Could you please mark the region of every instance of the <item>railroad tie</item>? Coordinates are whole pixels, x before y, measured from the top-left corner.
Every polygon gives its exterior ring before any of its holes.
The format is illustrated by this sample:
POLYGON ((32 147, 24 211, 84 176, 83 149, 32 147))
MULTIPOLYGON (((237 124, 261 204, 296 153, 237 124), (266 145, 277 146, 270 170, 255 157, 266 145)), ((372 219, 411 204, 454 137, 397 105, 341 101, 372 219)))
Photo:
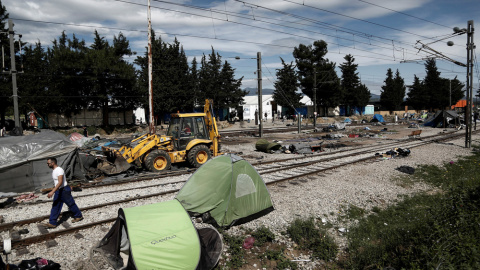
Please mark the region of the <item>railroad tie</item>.
POLYGON ((37 227, 39 231, 42 235, 46 234, 50 233, 49 232, 45 226, 41 224, 37 224, 37 227))
POLYGON ((23 247, 22 248, 16 249, 15 252, 16 256, 20 256, 25 255, 29 253, 30 253, 28 249, 23 247))
POLYGON ((49 240, 47 241, 46 242, 46 246, 47 248, 51 248, 59 245, 58 244, 55 240, 49 240))

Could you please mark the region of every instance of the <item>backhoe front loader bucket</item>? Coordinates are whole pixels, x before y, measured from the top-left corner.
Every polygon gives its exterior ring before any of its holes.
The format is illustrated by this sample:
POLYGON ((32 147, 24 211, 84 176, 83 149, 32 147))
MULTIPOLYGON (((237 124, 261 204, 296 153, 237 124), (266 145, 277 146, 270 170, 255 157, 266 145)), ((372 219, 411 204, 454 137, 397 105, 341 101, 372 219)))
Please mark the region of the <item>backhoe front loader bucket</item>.
POLYGON ((108 175, 112 175, 121 173, 127 171, 133 165, 129 163, 128 163, 126 159, 122 156, 120 152, 115 150, 109 149, 111 148, 102 147, 102 150, 104 154, 105 154, 107 158, 105 162, 97 169, 99 169, 103 172, 108 175))

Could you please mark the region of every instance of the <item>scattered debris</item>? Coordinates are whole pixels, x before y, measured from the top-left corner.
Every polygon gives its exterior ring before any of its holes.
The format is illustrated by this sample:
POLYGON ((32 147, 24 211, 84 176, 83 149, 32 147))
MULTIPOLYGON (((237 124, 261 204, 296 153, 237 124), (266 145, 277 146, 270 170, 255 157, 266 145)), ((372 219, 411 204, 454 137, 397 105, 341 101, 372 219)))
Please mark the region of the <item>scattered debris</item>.
POLYGON ((20 203, 33 200, 34 199, 39 197, 33 193, 29 193, 31 194, 25 194, 20 196, 16 198, 16 202, 19 203, 20 203))
POLYGON ((396 170, 397 170, 404 173, 408 174, 413 175, 415 171, 415 168, 408 166, 399 166, 401 167, 397 167, 396 170))
POLYGON ((243 245, 241 246, 245 249, 251 249, 253 247, 255 240, 255 238, 253 237, 247 237, 244 241, 243 245))
POLYGON ((14 198, 12 197, 8 197, 10 198, 6 198, 8 199, 1 203, 0 204, 0 209, 5 208, 11 207, 16 205, 17 204, 18 204, 14 198))
POLYGON ((376 153, 375 156, 381 156, 385 158, 405 157, 409 156, 411 152, 409 149, 395 148, 393 149, 381 154, 380 153, 376 153))
POLYGON ((273 153, 278 150, 282 147, 279 143, 274 142, 270 142, 265 139, 260 139, 256 142, 255 146, 256 150, 261 151, 267 153, 273 153))

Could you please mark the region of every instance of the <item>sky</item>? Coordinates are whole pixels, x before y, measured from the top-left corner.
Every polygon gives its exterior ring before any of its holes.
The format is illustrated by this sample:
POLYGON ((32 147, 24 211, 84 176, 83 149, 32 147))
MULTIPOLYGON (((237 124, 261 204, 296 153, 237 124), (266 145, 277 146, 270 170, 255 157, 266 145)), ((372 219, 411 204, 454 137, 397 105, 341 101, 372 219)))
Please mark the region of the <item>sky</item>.
MULTIPOLYGON (((454 35, 453 27, 466 28, 469 20, 480 26, 480 1, 476 0, 270 0, 225 0, 221 1, 199 0, 194 1, 180 0, 151 0, 151 15, 152 27, 163 41, 171 43, 176 37, 183 47, 190 62, 195 56, 199 62, 203 54, 208 55, 213 49, 236 70, 236 78, 243 77, 242 88, 257 88, 257 52, 261 52, 262 68, 262 88, 273 88, 276 70, 282 68, 281 59, 288 63, 294 60, 291 52, 300 44, 309 45, 318 40, 325 40, 328 45, 327 58, 337 64, 337 74, 341 76, 338 66, 345 61, 345 55, 350 54, 354 56, 362 83, 366 84, 372 94, 380 94, 388 68, 399 72, 407 85, 412 84, 415 75, 421 79, 425 77, 424 59, 433 53, 421 45, 423 44, 451 59, 463 63, 467 62, 466 44, 467 34, 454 35), (447 46, 447 41, 454 41, 454 46, 447 46)), ((53 40, 58 39, 63 30, 71 38, 73 34, 91 45, 95 29, 110 42, 121 32, 130 42, 131 48, 139 55, 145 55, 148 39, 147 0, 1 0, 13 22, 15 34, 22 34, 22 41, 32 45, 39 42, 44 46, 51 46, 53 40)), ((467 69, 444 59, 437 59, 437 64, 442 77, 452 79, 456 77, 465 84, 467 69)), ((478 61, 475 57, 473 73, 474 93, 479 87, 480 74, 478 61)), ((474 44, 480 44, 480 31, 474 34, 474 44)), ((132 62, 136 55, 126 59, 132 62)))

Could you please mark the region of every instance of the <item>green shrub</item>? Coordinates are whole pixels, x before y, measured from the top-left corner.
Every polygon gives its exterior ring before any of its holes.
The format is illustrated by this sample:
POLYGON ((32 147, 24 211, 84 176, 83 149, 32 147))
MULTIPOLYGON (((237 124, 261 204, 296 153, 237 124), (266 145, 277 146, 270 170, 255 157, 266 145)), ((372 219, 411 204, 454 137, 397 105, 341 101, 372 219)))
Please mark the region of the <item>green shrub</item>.
POLYGON ((273 250, 267 249, 263 255, 258 257, 261 259, 265 258, 272 261, 275 261, 277 265, 276 269, 298 269, 298 265, 285 257, 283 251, 284 253, 284 249, 279 250, 273 250))
MULTIPOLYGON (((89 137, 93 137, 97 132, 98 134, 97 129, 95 126, 88 126, 87 129, 88 135, 89 137)), ((82 132, 79 133, 83 134, 83 130, 82 132)))
POLYGON ((237 269, 241 267, 242 267, 245 262, 244 258, 245 254, 245 250, 242 248, 243 242, 244 241, 242 236, 232 236, 228 234, 224 233, 223 236, 224 240, 228 246, 228 250, 225 252, 227 252, 231 255, 229 259, 226 263, 226 266, 233 269, 237 269))
POLYGON ((255 238, 255 243, 253 243, 257 246, 263 246, 265 243, 274 241, 275 240, 275 236, 273 232, 268 228, 264 226, 262 226, 250 234, 255 238))
POLYGON ((364 215, 366 211, 363 209, 352 204, 347 205, 349 206, 342 206, 342 209, 344 214, 343 215, 339 215, 340 218, 345 219, 352 220, 356 220, 364 216, 364 215))
POLYGON ((421 194, 406 198, 396 205, 362 219, 357 226, 351 228, 348 237, 348 248, 349 256, 342 267, 350 269, 379 268, 391 267, 398 269, 480 269, 480 244, 478 240, 480 233, 480 174, 480 156, 476 154, 451 164, 447 163, 443 168, 432 166, 423 166, 420 171, 417 180, 427 182, 444 190, 432 195, 421 194))
POLYGON ((299 245, 300 248, 312 251, 312 257, 318 259, 327 261, 335 258, 338 251, 338 247, 332 237, 328 235, 326 229, 317 227, 314 221, 314 218, 310 218, 305 220, 299 219, 294 220, 287 228, 287 232, 292 240, 299 245))

